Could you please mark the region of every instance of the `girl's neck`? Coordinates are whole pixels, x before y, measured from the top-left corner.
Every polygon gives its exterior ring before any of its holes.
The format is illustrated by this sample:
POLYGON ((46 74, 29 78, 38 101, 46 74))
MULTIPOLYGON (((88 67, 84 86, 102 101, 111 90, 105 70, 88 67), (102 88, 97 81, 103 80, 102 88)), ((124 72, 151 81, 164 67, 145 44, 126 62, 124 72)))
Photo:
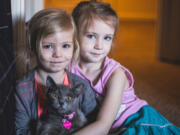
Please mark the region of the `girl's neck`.
POLYGON ((65 74, 65 70, 63 70, 60 72, 51 73, 44 71, 46 70, 40 69, 38 68, 36 72, 36 76, 37 76, 38 83, 45 85, 46 85, 46 80, 48 75, 52 77, 54 81, 58 84, 63 84, 65 74))
POLYGON ((102 63, 98 62, 100 63, 90 63, 82 61, 80 61, 79 64, 80 69, 85 72, 88 71, 89 72, 93 72, 99 70, 103 69, 102 68, 102 64, 104 63, 100 62, 102 63))
POLYGON ((91 80, 91 81, 93 84, 94 85, 96 84, 99 79, 99 78, 101 75, 102 70, 103 66, 103 62, 95 63, 91 63, 80 61, 79 63, 79 67, 83 74, 90 80, 91 80))

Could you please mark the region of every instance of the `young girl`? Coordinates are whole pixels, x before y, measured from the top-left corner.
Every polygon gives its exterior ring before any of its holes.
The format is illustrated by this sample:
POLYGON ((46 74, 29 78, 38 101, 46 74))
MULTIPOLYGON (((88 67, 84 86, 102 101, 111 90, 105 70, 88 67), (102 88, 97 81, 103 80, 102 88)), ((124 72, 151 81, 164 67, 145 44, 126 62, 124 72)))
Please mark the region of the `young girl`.
POLYGON ((157 111, 148 105, 146 101, 140 99, 135 95, 133 85, 134 82, 133 77, 129 70, 121 65, 115 60, 111 59, 107 56, 111 48, 116 32, 118 25, 118 17, 114 10, 109 6, 111 5, 101 2, 85 1, 79 3, 74 9, 72 14, 76 24, 78 33, 78 37, 80 45, 80 60, 77 66, 74 67, 71 71, 84 79, 88 80, 96 93, 96 97, 99 101, 101 105, 96 121, 79 131, 74 134, 77 135, 107 135, 110 129, 116 134, 128 134, 132 135, 141 134, 162 134, 160 135, 169 134, 180 134, 180 129, 175 126, 158 113, 157 111))
POLYGON ((29 135, 33 134, 36 128, 34 122, 36 120, 46 111, 46 105, 45 90, 46 80, 48 75, 52 77, 57 84, 62 84, 74 87, 78 83, 83 83, 85 87, 85 92, 83 93, 80 107, 86 116, 92 112, 96 106, 95 95, 88 82, 73 74, 68 72, 66 69, 67 65, 71 62, 73 56, 75 62, 78 55, 79 46, 76 42, 76 31, 75 26, 72 19, 65 11, 58 9, 44 9, 35 14, 32 18, 28 24, 29 38, 29 45, 31 50, 34 54, 36 56, 37 64, 36 68, 34 69, 27 75, 21 80, 17 81, 15 96, 16 102, 15 126, 16 130, 16 135, 29 135))

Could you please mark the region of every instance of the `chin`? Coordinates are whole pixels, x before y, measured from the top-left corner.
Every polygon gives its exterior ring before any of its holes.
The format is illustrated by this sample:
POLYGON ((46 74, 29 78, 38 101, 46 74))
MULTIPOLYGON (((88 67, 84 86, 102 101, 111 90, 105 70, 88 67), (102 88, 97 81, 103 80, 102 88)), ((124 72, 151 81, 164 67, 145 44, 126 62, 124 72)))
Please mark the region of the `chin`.
POLYGON ((64 69, 62 70, 56 70, 52 71, 52 73, 56 73, 64 71, 64 69))
POLYGON ((104 56, 103 58, 95 58, 90 60, 90 62, 97 63, 99 63, 103 61, 104 60, 104 56))
POLYGON ((65 69, 58 70, 60 69, 52 69, 50 70, 45 70, 49 73, 57 73, 62 71, 63 70, 65 69))
POLYGON ((82 60, 89 63, 96 63, 101 62, 106 58, 104 57, 85 57, 87 58, 83 57, 85 58, 81 57, 84 58, 82 60))

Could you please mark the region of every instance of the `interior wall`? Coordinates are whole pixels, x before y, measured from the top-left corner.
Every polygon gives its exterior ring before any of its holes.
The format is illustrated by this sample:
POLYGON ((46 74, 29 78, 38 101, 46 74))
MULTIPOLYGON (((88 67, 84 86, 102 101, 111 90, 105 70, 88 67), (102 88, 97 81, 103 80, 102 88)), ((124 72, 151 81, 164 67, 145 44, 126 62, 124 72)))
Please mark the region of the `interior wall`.
POLYGON ((29 21, 30 18, 38 11, 44 8, 44 0, 25 0, 25 20, 26 22, 29 21))
MULTIPOLYGON (((118 14, 120 19, 131 19, 156 20, 157 14, 157 6, 158 0, 99 0, 102 1, 107 2, 111 4, 111 6, 115 9, 118 14)), ((83 0, 44 0, 44 4, 45 8, 54 7, 56 7, 64 9, 70 12, 71 12, 73 8, 79 2, 83 0)))
POLYGON ((157 14, 157 0, 103 0, 108 2, 114 1, 113 7, 114 6, 121 20, 122 19, 141 19, 156 20, 157 14))
POLYGON ((70 13, 71 13, 72 10, 76 5, 78 3, 83 0, 44 0, 44 7, 47 8, 55 8, 53 7, 58 8, 60 8, 65 10, 70 13))
POLYGON ((180 37, 179 39, 180 31, 180 17, 179 15, 180 11, 179 4, 180 6, 180 1, 178 0, 159 0, 159 5, 160 5, 159 9, 158 26, 158 38, 157 43, 158 45, 157 52, 159 59, 164 61, 176 63, 180 63, 180 37))
POLYGON ((25 63, 26 59, 26 51, 25 51, 27 47, 26 44, 26 25, 25 23, 38 11, 44 8, 44 0, 10 0, 11 2, 12 19, 13 33, 13 42, 14 50, 16 58, 17 77, 17 79, 22 78, 27 71, 27 64, 25 63))
POLYGON ((17 78, 21 78, 22 77, 24 72, 26 72, 26 66, 21 66, 23 65, 21 60, 19 58, 20 55, 21 57, 22 51, 25 47, 26 43, 25 24, 25 0, 11 0, 11 5, 12 21, 13 37, 13 43, 14 49, 16 60, 17 76, 17 78))

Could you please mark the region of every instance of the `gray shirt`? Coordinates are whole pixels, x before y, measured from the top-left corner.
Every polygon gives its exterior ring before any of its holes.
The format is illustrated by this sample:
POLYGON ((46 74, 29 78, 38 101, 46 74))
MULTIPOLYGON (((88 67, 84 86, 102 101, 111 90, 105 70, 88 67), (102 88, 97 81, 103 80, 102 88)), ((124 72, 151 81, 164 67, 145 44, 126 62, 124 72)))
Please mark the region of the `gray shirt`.
MULTIPOLYGON (((31 72, 26 76, 22 79, 17 81, 16 85, 15 98, 16 104, 15 123, 16 135, 32 135, 34 132, 36 127, 35 126, 35 122, 38 118, 37 107, 37 95, 35 87, 35 70, 34 70, 31 72)), ((89 117, 93 117, 94 113, 96 110, 97 103, 96 102, 95 95, 92 88, 88 82, 89 81, 84 80, 78 76, 74 74, 67 71, 66 70, 67 73, 72 87, 79 83, 83 83, 85 87, 83 95, 80 97, 80 101, 81 101, 80 107, 85 116, 89 117)))

